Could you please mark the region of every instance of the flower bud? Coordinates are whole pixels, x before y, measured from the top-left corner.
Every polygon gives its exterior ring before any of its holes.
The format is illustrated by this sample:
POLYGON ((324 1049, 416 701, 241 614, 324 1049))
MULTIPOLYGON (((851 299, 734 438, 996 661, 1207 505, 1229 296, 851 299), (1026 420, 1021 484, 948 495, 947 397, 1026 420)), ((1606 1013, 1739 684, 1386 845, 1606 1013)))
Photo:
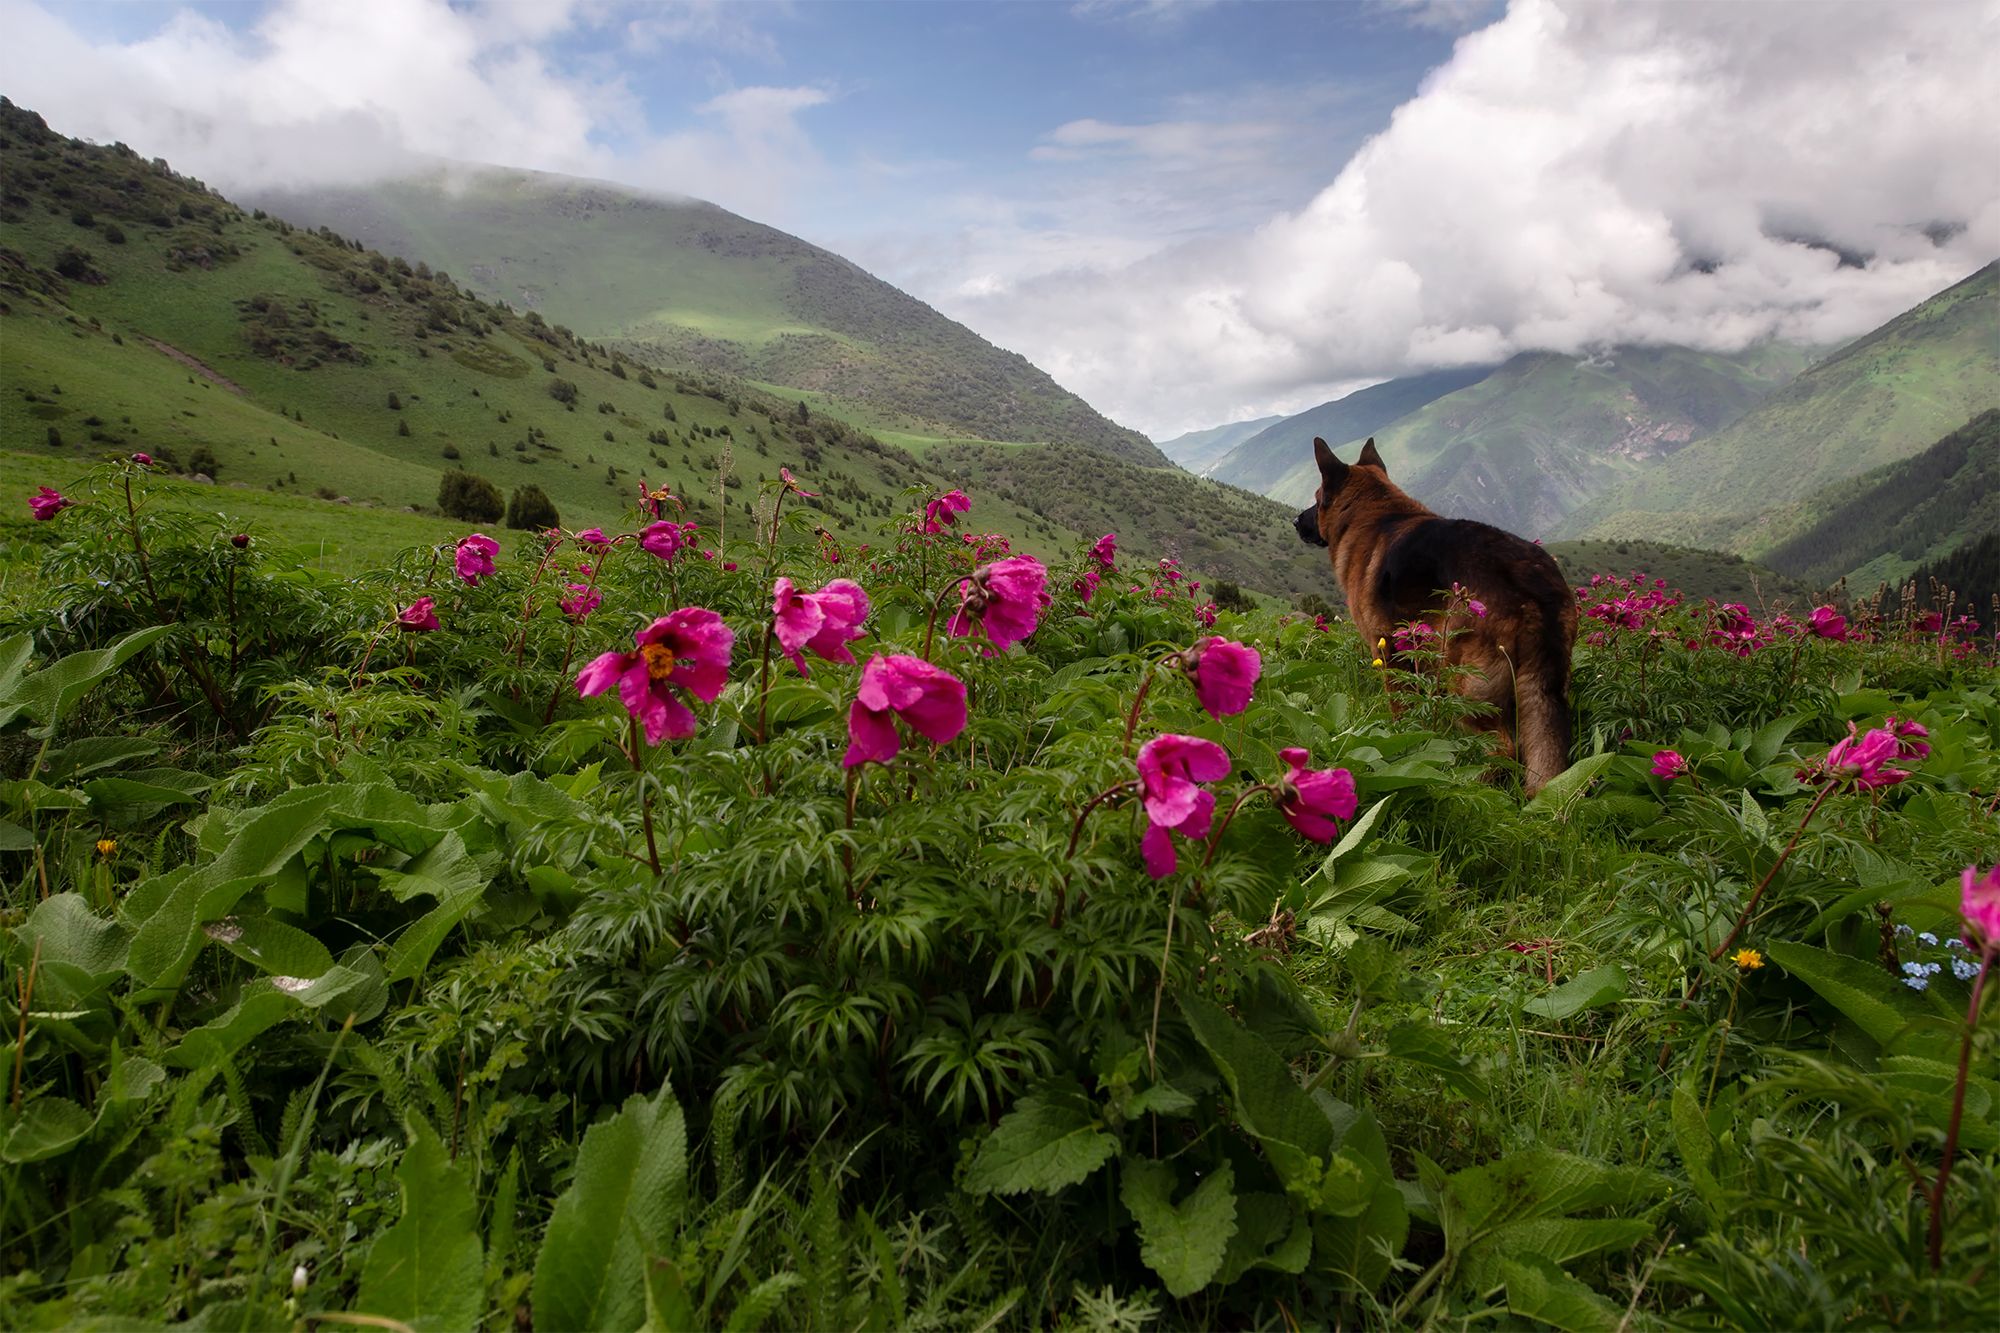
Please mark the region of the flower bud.
POLYGON ((250 543, 250 536, 246 533, 237 533, 230 538, 231 545, 238 550, 246 549, 250 543))
POLYGON ((307 1289, 309 1276, 307 1266, 302 1263, 295 1266, 292 1274, 291 1285, 291 1291, 294 1296, 302 1296, 307 1289))

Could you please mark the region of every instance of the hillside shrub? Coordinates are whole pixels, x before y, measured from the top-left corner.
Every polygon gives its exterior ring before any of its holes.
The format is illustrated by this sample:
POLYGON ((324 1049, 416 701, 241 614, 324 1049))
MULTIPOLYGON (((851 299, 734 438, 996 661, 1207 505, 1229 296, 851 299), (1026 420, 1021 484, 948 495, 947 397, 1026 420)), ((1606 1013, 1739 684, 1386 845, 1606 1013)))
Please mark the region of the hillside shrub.
POLYGON ((578 388, 574 383, 563 378, 557 377, 551 380, 547 386, 548 395, 556 401, 567 406, 573 406, 578 397, 578 388))
POLYGON ((555 505, 538 485, 528 484, 516 488, 511 495, 506 512, 506 524, 511 530, 542 530, 560 527, 560 515, 555 505))
POLYGON ((505 505, 501 491, 494 483, 476 474, 457 468, 445 470, 441 479, 437 499, 438 508, 445 515, 474 522, 489 522, 501 519, 505 512, 505 505))

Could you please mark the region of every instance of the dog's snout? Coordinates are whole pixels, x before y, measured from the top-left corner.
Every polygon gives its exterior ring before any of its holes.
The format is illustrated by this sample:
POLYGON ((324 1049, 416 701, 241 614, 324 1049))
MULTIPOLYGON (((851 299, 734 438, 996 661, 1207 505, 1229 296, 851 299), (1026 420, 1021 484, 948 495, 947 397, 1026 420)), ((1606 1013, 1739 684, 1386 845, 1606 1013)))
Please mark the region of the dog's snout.
POLYGON ((1295 526, 1300 539, 1309 544, 1323 547, 1328 544, 1320 531, 1318 523, 1318 512, 1316 507, 1309 507, 1300 512, 1295 521, 1295 526))

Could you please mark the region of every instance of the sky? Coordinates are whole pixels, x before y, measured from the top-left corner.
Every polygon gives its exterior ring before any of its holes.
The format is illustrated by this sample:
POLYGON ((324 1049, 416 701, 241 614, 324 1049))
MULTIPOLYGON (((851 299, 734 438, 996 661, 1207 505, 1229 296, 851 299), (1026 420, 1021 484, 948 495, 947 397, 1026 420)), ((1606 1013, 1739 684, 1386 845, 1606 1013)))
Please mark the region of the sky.
POLYGON ((2000 255, 2000 0, 1351 0, 1347 2, 822 0, 731 2, 324 0, 174 4, 0 0, 0 91, 76 137, 125 142, 223 190, 392 176, 439 157, 574 174, 711 201, 834 250, 1038 365, 1111 417, 1157 438, 1311 405, 1396 375, 1546 349, 1588 355, 1619 344, 1672 342, 1731 352, 1772 336, 1829 345, 1864 332, 2000 255))

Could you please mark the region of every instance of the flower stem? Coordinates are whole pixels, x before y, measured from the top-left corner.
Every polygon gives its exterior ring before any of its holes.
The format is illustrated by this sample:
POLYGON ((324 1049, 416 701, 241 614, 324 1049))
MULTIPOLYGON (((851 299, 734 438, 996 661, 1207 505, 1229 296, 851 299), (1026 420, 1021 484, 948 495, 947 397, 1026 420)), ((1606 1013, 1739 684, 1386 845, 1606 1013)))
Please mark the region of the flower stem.
POLYGON ((1945 1194, 1954 1160, 1962 1119, 1971 1050, 1986 982, 1996 955, 1996 946, 1989 944, 1982 955, 1980 971, 1975 978, 1963 1032, 1952 1106, 1938 1172, 1929 1200, 1930 1208, 1928 1240, 1928 1256, 1933 1273, 1941 1269, 1945 1194))
POLYGON ((1213 830, 1208 840, 1208 849, 1199 869, 1204 871, 1210 866, 1220 846, 1222 838, 1238 812, 1247 801, 1261 793, 1277 793, 1276 784, 1255 784, 1240 794, 1225 814, 1218 827, 1213 830))
POLYGON ((1156 674, 1150 663, 1148 669, 1136 694, 1127 718, 1124 735, 1124 753, 1129 756, 1132 749, 1132 742, 1143 703, 1149 692, 1156 674))
POLYGON ((645 766, 646 746, 637 716, 629 720, 629 757, 637 774, 640 785, 642 822, 650 867, 656 876, 662 871, 656 843, 652 810, 652 795, 645 766))
POLYGON ((1761 898, 1779 870, 1796 847, 1805 829, 1827 797, 1834 790, 1835 784, 1829 783, 1822 788, 1778 859, 1772 865, 1745 905, 1727 936, 1710 954, 1710 961, 1720 959, 1735 942, 1750 920, 1761 898))

